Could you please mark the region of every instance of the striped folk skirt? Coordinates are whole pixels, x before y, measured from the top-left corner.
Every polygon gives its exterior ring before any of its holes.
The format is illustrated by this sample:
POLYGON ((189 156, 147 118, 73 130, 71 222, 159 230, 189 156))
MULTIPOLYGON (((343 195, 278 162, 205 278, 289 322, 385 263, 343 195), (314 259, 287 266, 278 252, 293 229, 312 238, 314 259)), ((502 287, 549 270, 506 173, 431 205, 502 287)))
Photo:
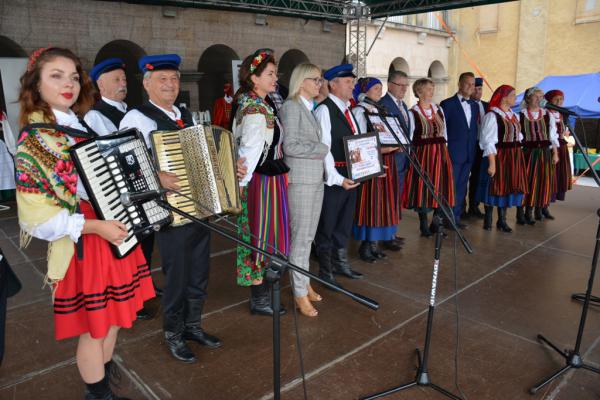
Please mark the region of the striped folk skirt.
MULTIPOLYGON (((56 286, 54 305, 55 338, 59 340, 82 335, 88 332, 94 339, 105 338, 111 325, 129 329, 135 320, 137 311, 141 309, 145 301, 155 296, 149 268, 141 250, 141 246, 137 246, 129 255, 121 259, 115 258, 108 242, 96 234, 83 234, 81 238, 83 245, 83 256, 80 260, 76 254, 73 256, 65 276, 56 286)), ((97 219, 90 203, 83 201, 80 203, 81 211, 86 219, 97 219)))
MULTIPOLYGON (((446 143, 429 143, 431 144, 417 145, 414 146, 414 152, 422 167, 424 172, 430 179, 437 193, 444 196, 447 200, 451 208, 455 205, 454 192, 454 187, 452 171, 452 166, 446 143)), ((404 199, 405 208, 413 209, 420 212, 427 212, 439 207, 437 203, 411 164, 406 177, 404 199)))
POLYGON ((528 174, 528 192, 525 197, 523 205, 533 207, 545 207, 550 204, 552 196, 556 191, 555 167, 552 161, 552 152, 550 148, 546 147, 525 147, 524 153, 526 165, 526 169, 528 174))
POLYGON ((358 189, 358 194, 355 212, 355 218, 353 228, 353 235, 356 240, 374 241, 383 240, 390 240, 394 237, 399 219, 400 203, 399 180, 395 153, 389 153, 382 156, 385 168, 385 177, 377 177, 362 183, 358 189))
MULTIPOLYGON (((288 188, 288 174, 284 174, 273 176, 267 176, 255 172, 247 186, 241 189, 242 212, 238 217, 238 233, 241 239, 269 253, 278 253, 288 256, 290 243, 290 231, 287 186, 288 188)), ((241 246, 237 246, 237 283, 241 286, 250 286, 252 281, 263 277, 268 260, 266 257, 241 246)))
POLYGON ((555 167, 556 169, 556 193, 554 197, 558 200, 564 201, 565 199, 566 192, 572 189, 572 173, 569 152, 567 142, 563 140, 559 140, 560 146, 558 150, 559 160, 555 167))
POLYGON ((476 201, 484 203, 485 205, 506 208, 522 205, 524 195, 527 191, 527 179, 523 154, 521 147, 505 149, 499 148, 496 157, 496 175, 492 178, 488 175, 489 160, 487 156, 483 158, 481 165, 476 193, 476 201))

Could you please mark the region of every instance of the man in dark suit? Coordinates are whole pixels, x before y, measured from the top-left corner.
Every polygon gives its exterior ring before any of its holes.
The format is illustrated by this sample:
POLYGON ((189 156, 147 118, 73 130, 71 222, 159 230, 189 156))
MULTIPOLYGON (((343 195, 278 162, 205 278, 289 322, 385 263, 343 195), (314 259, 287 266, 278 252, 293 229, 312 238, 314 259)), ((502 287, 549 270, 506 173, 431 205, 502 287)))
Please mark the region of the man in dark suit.
MULTIPOLYGON (((408 116, 408 105, 403 101, 409 85, 407 74, 401 71, 391 71, 388 76, 387 85, 387 92, 378 103, 386 108, 389 113, 397 117, 404 132, 406 138, 410 138, 410 120, 408 116)), ((404 191, 404 178, 409 166, 407 154, 401 148, 396 153, 396 159, 399 181, 399 195, 401 199, 404 191)), ((404 239, 400 237, 396 236, 396 240, 383 242, 382 245, 390 250, 399 249, 404 239)), ((410 144, 402 134, 400 138, 403 143, 410 144)))
POLYGON ((478 121, 479 108, 469 99, 474 90, 475 82, 474 73, 466 72, 459 75, 458 92, 453 96, 444 100, 440 103, 445 115, 448 140, 448 148, 452 164, 455 189, 455 205, 453 209, 458 228, 463 228, 467 226, 459 221, 464 204, 471 168, 474 161, 478 134, 478 121))
MULTIPOLYGON (((476 202, 475 197, 479 176, 481 163, 483 156, 483 152, 479 146, 479 139, 477 142, 475 153, 475 158, 471 170, 471 175, 469 179, 468 200, 468 215, 479 218, 483 218, 483 214, 479 209, 479 204, 476 202)), ((481 100, 483 89, 483 78, 480 77, 475 79, 475 88, 471 98, 478 108, 479 112, 478 117, 478 125, 480 125, 487 110, 490 103, 481 100)))

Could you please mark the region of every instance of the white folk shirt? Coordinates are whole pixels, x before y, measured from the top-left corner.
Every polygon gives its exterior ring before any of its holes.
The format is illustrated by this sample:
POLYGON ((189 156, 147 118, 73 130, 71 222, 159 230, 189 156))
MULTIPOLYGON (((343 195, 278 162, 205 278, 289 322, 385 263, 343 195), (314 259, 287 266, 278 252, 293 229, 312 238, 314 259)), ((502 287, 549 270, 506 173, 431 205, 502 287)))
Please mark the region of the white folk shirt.
MULTIPOLYGON (((320 105, 315 112, 315 116, 319 125, 320 123, 322 133, 321 142, 331 148, 331 117, 329 113, 329 110, 326 105, 320 105)), ((336 169, 334 159, 331 153, 329 151, 324 160, 324 164, 326 179, 325 183, 329 186, 333 186, 335 185, 342 186, 345 178, 336 169)), ((347 109, 351 116, 352 124, 355 132, 360 134, 356 121, 352 118, 353 114, 349 110, 350 102, 345 102, 331 93, 327 96, 333 101, 343 114, 344 114, 347 109)))
MULTIPOLYGON (((101 136, 104 136, 115 132, 119 129, 112 122, 112 121, 105 116, 100 112, 96 110, 91 110, 85 115, 84 120, 94 132, 101 136)), ((114 100, 109 99, 103 96, 102 100, 108 104, 116 108, 123 113, 127 113, 127 104, 123 102, 119 102, 114 100)))
MULTIPOLYGON (((121 130, 129 128, 136 128, 141 132, 148 148, 151 148, 150 136, 151 132, 157 129, 157 124, 156 122, 139 111, 134 109, 129 111, 123 118, 118 128, 121 130)), ((174 121, 181 118, 181 111, 174 105, 172 106, 172 110, 167 110, 158 106, 154 102, 149 101, 155 106, 167 115, 171 119, 174 121)), ((195 119, 193 121, 194 125, 198 124, 195 119)))

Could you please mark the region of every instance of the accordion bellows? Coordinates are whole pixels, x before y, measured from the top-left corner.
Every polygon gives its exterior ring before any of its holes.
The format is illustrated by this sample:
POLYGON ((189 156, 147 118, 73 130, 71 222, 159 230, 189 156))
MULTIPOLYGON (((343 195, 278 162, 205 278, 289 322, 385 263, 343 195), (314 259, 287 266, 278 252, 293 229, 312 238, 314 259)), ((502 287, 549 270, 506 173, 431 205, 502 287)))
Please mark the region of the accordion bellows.
MULTIPOLYGON (((157 165, 160 171, 175 173, 179 179, 180 192, 191 197, 194 201, 175 194, 167 197, 169 204, 198 218, 204 218, 220 214, 239 214, 241 210, 239 191, 239 185, 236 173, 236 153, 232 133, 218 126, 206 126, 199 125, 176 131, 154 131, 151 136, 151 143, 157 165)), ((173 225, 180 225, 190 221, 186 218, 175 214, 173 225)))

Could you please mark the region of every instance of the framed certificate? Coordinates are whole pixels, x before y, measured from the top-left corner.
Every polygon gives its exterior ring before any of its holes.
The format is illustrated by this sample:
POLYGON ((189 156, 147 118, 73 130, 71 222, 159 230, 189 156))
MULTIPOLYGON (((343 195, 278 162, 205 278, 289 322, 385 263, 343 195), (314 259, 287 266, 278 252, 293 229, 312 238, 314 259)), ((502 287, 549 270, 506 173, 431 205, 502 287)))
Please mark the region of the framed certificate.
POLYGON ((375 133, 378 134, 381 146, 392 146, 396 147, 399 146, 394 136, 389 128, 391 128, 398 138, 398 139, 402 140, 403 135, 397 118, 390 116, 383 117, 382 115, 375 113, 365 113, 375 133), (384 117, 387 121, 388 125, 383 121, 384 117))
POLYGON ((374 133, 372 134, 364 134, 344 137, 344 148, 347 162, 348 174, 349 178, 355 182, 361 182, 383 174, 384 172, 380 150, 380 145, 378 135, 374 133))

